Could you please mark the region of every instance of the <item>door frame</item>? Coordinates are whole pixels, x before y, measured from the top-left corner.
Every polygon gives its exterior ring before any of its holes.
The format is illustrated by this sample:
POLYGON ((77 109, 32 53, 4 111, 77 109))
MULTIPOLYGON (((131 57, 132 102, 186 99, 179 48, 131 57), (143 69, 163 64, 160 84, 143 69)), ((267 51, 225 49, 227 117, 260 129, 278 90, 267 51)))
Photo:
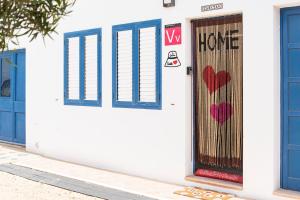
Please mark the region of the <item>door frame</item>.
MULTIPOLYGON (((1 53, 0 54, 1 57, 3 57, 7 56, 12 58, 13 62, 14 65, 17 60, 17 55, 21 53, 25 54, 24 55, 24 59, 21 64, 23 65, 24 69, 24 112, 24 143, 22 143, 12 140, 14 141, 8 141, 0 139, 0 143, 12 144, 13 145, 21 146, 25 147, 26 145, 26 50, 25 48, 21 48, 21 49, 12 50, 8 50, 1 53)), ((13 76, 12 85, 14 89, 13 94, 11 90, 11 96, 9 97, 0 97, 1 99, 5 99, 14 101, 15 99, 16 93, 15 95, 16 89, 16 71, 14 68, 11 76, 13 76)), ((16 132, 16 127, 13 127, 14 131, 16 132)), ((16 126, 16 121, 14 121, 14 126, 16 126)), ((14 118, 15 120, 15 115, 14 118)))
MULTIPOLYGON (((196 145, 198 141, 196 130, 197 130, 197 120, 196 114, 197 116, 196 107, 196 91, 195 93, 197 86, 197 72, 196 65, 197 63, 195 58, 196 54, 195 55, 196 49, 196 34, 194 34, 195 28, 197 28, 197 26, 193 22, 197 21, 208 20, 216 20, 224 18, 228 18, 226 19, 228 23, 231 21, 230 17, 235 17, 239 15, 241 15, 243 26, 244 24, 243 17, 243 13, 241 12, 233 12, 235 13, 225 14, 221 14, 213 16, 207 16, 199 18, 195 18, 190 20, 191 28, 191 56, 192 76, 192 92, 191 96, 192 100, 191 102, 192 104, 191 108, 192 110, 191 114, 192 114, 192 163, 192 170, 193 174, 195 174, 197 169, 197 161, 196 163, 197 155, 197 145, 196 145)), ((244 145, 244 136, 243 138, 243 147, 244 145)), ((242 163, 245 160, 243 159, 242 163)), ((242 118, 244 117, 242 114, 242 118)), ((242 83, 243 85, 243 80, 242 83)), ((243 105, 242 108, 243 110, 243 105)))

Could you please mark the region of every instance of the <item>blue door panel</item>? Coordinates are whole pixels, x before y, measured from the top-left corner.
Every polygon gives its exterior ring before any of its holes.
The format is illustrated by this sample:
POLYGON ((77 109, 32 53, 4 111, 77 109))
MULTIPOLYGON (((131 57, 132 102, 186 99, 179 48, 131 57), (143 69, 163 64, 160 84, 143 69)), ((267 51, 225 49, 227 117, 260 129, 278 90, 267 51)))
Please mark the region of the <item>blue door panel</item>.
MULTIPOLYGON (((24 104, 25 104, 25 58, 25 54, 17 54, 17 56, 16 60, 18 65, 24 66, 24 67, 21 67, 16 70, 16 76, 15 80, 16 84, 16 90, 15 97, 16 101, 21 102, 24 104)), ((25 107, 25 105, 23 106, 25 107)))
POLYGON ((297 61, 300 57, 300 49, 290 49, 288 55, 288 59, 289 63, 288 68, 288 76, 291 77, 300 77, 300 68, 297 64, 297 61))
POLYGON ((282 127, 281 132, 282 132, 281 159, 281 188, 300 191, 300 7, 296 7, 294 8, 281 9, 281 84, 281 123, 282 127))
POLYGON ((2 111, 7 112, 11 111, 13 108, 13 102, 10 100, 5 99, 3 100, 0 96, 0 112, 2 111))
MULTIPOLYGON (((300 162, 298 162, 298 161, 300 157, 300 151, 294 150, 290 150, 288 155, 290 163, 294 163, 290 165, 289 164, 288 171, 288 176, 294 179, 299 179, 300 181, 300 162)), ((300 188, 300 185, 299 186, 300 188)))
MULTIPOLYGON (((290 116, 288 119, 288 144, 296 145, 300 145, 300 117, 298 116, 299 117, 290 116)), ((300 170, 299 171, 300 173, 300 170)))
POLYGON ((300 39, 299 35, 300 29, 300 23, 299 19, 300 15, 299 13, 291 13, 287 15, 288 33, 288 42, 291 43, 300 43, 300 39))
POLYGON ((300 82, 289 82, 288 85, 288 111, 300 111, 300 82))
POLYGON ((10 51, 0 54, 0 140, 8 142, 16 143, 21 144, 25 144, 25 50, 16 50, 14 51, 10 51))
POLYGON ((288 182, 286 190, 287 189, 292 190, 299 191, 300 187, 299 186, 299 179, 288 178, 288 182))
POLYGON ((25 103, 20 101, 15 101, 14 104, 14 111, 17 113, 24 113, 25 111, 25 103))
POLYGON ((18 143, 24 144, 25 142, 25 114, 23 113, 16 113, 16 134, 15 141, 13 142, 18 143))
POLYGON ((0 132, 2 137, 6 138, 10 138, 9 142, 10 140, 11 142, 12 138, 13 126, 12 128, 13 120, 13 114, 10 112, 2 112, 4 111, 0 112, 0 132))

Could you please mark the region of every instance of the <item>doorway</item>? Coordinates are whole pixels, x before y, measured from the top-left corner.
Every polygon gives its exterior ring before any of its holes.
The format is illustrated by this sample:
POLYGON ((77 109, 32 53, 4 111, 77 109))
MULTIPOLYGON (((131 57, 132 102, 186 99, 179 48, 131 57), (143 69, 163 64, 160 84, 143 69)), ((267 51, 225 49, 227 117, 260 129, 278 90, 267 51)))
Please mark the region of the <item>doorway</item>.
POLYGON ((293 8, 281 9, 281 126, 281 140, 282 144, 281 149, 281 188, 300 191, 300 7, 295 7, 293 8))
POLYGON ((0 90, 0 140, 5 142, 24 145, 25 143, 25 50, 24 49, 18 50, 4 52, 0 54, 0 81, 1 85, 0 90))
POLYGON ((194 112, 194 172, 196 176, 201 176, 242 183, 243 163, 243 87, 243 30, 242 15, 231 15, 222 17, 194 20, 192 22, 193 71, 194 70, 193 82, 194 112))

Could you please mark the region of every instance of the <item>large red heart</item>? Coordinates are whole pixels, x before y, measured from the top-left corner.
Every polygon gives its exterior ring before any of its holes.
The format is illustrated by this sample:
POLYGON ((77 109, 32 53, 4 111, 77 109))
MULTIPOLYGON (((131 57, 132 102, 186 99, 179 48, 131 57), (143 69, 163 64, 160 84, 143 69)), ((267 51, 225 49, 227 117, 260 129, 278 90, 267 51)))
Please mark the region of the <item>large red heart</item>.
POLYGON ((225 102, 218 105, 216 104, 212 104, 210 108, 210 113, 213 118, 219 123, 222 125, 225 122, 230 118, 233 112, 231 104, 225 102))
POLYGON ((231 79, 231 77, 229 73, 223 70, 224 71, 220 71, 216 74, 212 66, 206 66, 203 71, 203 77, 204 81, 206 84, 210 93, 211 94, 217 90, 218 89, 227 84, 231 79))

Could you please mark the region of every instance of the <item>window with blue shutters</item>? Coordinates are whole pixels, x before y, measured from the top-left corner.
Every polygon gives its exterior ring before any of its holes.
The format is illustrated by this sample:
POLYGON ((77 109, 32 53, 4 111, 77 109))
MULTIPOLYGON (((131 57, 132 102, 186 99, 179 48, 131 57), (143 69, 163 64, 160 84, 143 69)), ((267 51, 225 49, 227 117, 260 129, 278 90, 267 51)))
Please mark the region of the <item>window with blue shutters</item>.
POLYGON ((135 108, 156 109, 161 109, 161 20, 150 20, 152 21, 147 21, 113 26, 112 30, 113 38, 112 58, 113 70, 112 76, 113 84, 113 107, 135 108))
POLYGON ((96 106, 101 106, 101 29, 90 29, 81 31, 66 33, 64 35, 64 101, 65 105, 73 105, 96 106))

